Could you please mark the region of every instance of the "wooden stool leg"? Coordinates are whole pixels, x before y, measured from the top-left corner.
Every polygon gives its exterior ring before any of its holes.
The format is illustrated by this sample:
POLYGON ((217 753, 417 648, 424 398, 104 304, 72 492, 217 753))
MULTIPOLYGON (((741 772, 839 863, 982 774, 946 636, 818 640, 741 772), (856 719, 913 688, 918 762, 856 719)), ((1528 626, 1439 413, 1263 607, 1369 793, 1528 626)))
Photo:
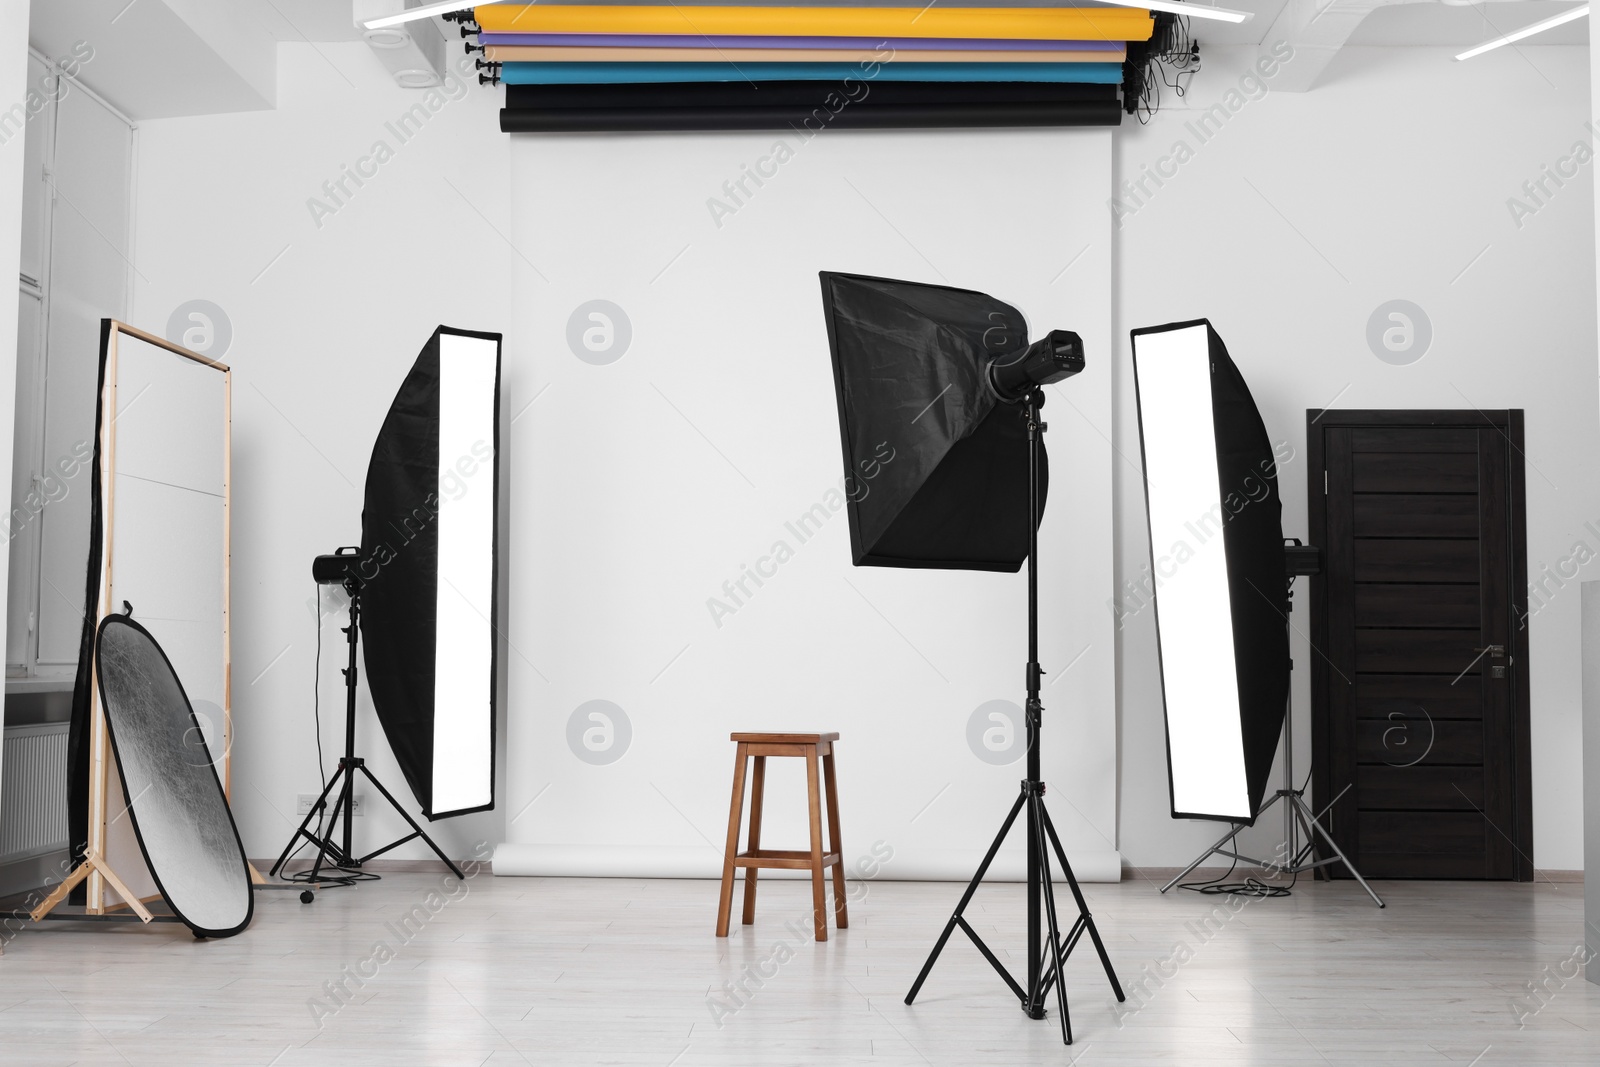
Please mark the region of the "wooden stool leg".
POLYGON ((716 932, 716 936, 725 938, 728 934, 733 894, 734 865, 742 816, 745 770, 747 759, 747 744, 740 742, 737 748, 730 813, 716 932))
POLYGON ((834 755, 830 744, 827 754, 822 757, 828 818, 828 849, 837 855, 833 868, 836 924, 839 929, 848 928, 847 895, 841 837, 834 755))
POLYGON ((811 861, 815 939, 819 942, 826 941, 828 937, 826 905, 825 876, 823 861, 823 838, 818 758, 816 746, 811 746, 805 758, 807 770, 811 861))
MULTIPOLYGON (((754 765, 751 786, 748 851, 754 853, 760 846, 764 792, 764 782, 767 756, 757 756, 753 758, 754 765)), ((754 923, 758 871, 755 867, 745 868, 744 896, 742 924, 749 925, 754 923)))

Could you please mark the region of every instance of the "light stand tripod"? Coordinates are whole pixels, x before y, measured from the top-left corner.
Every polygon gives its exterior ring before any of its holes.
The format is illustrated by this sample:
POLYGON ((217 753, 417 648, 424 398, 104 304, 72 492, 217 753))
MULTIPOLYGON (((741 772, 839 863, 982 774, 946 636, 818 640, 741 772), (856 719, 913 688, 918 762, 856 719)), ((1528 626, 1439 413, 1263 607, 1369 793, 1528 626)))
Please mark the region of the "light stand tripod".
POLYGON ((318 854, 310 875, 311 882, 317 881, 326 860, 330 867, 348 870, 359 869, 364 863, 418 837, 429 846, 459 879, 464 879, 462 872, 401 806, 355 752, 358 626, 360 611, 360 583, 353 578, 343 584, 350 598, 349 623, 342 630, 347 636, 348 662, 343 671, 346 687, 346 724, 345 749, 338 768, 270 871, 276 877, 302 838, 318 846, 318 854), (366 778, 411 827, 413 832, 363 856, 355 855, 352 842, 356 776, 358 772, 366 778), (329 794, 343 781, 326 830, 313 833, 309 828, 327 807, 329 794), (342 819, 341 842, 334 842, 334 831, 342 819))
MULTIPOLYGON (((1280 800, 1284 805, 1284 843, 1281 851, 1287 862, 1268 862, 1248 857, 1226 847, 1249 824, 1239 823, 1160 889, 1164 894, 1213 854, 1265 869, 1292 875, 1342 862, 1380 909, 1386 906, 1322 824, 1317 814, 1305 800, 1303 788, 1296 788, 1293 765, 1293 702, 1291 689, 1283 732, 1283 785, 1258 810, 1257 819, 1280 800), (1310 860, 1319 833, 1334 855, 1318 860, 1310 860), (1306 840, 1301 844, 1299 833, 1303 828, 1306 840)), ((1296 541, 1289 551, 1289 571, 1286 577, 1290 592, 1285 602, 1292 611, 1294 577, 1319 573, 1315 549, 1302 546, 1296 541)))
POLYGON ((1029 455, 1028 647, 1026 724, 1027 776, 1021 783, 1020 793, 904 1001, 911 1005, 955 929, 959 926, 1014 993, 1028 1017, 1042 1020, 1051 987, 1055 988, 1064 1043, 1073 1043, 1063 975, 1064 963, 1086 931, 1090 936, 1118 1001, 1126 999, 1044 803, 1045 785, 1041 779, 1039 733, 1042 723, 1041 680, 1043 672, 1038 661, 1037 530, 1040 513, 1040 443, 1047 426, 1037 415, 1046 398, 1036 386, 1026 395, 1024 413, 1027 424, 1029 455), (1028 969, 1026 989, 1020 985, 964 918, 964 913, 1022 809, 1027 805, 1028 969), (1064 938, 1060 935, 1050 857, 1052 846, 1076 902, 1079 914, 1064 938), (1041 901, 1048 926, 1048 968, 1041 944, 1041 901))

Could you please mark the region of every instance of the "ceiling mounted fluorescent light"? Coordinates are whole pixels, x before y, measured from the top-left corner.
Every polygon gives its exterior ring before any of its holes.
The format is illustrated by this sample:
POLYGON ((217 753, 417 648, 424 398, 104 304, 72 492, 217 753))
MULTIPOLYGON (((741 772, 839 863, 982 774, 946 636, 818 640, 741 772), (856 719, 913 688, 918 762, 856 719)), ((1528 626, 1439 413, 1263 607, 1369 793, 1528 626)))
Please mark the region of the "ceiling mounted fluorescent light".
POLYGON ((1456 61, 1463 61, 1589 15, 1590 7, 1587 3, 1560 14, 1525 27, 1506 35, 1475 47, 1455 56, 1456 61))
POLYGON ((1164 2, 1166 0, 1102 0, 1102 2, 1115 6, 1157 11, 1188 17, 1226 22, 1236 24, 1244 23, 1253 17, 1253 13, 1249 12, 1208 6, 1197 3, 1164 2))
POLYGON ((380 29, 422 19, 469 9, 479 6, 477 2, 459 2, 459 0, 446 0, 446 2, 431 3, 408 9, 398 14, 386 16, 368 21, 362 24, 364 29, 371 30, 380 29))

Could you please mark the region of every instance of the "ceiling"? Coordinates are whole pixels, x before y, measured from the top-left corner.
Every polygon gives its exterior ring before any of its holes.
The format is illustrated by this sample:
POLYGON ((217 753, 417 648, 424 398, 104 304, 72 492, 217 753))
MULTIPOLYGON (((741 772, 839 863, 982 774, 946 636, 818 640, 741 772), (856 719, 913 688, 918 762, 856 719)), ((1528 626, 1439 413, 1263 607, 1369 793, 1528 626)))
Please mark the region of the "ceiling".
MULTIPOLYGON (((1365 19, 1348 43, 1372 46, 1462 46, 1474 44, 1551 16, 1576 5, 1570 0, 1489 0, 1476 4, 1448 3, 1437 0, 1380 8, 1365 19)), ((279 40, 341 41, 362 39, 352 23, 349 0, 211 0, 239 7, 268 27, 279 40)), ((1260 44, 1289 0, 1216 0, 1218 5, 1252 12, 1255 17, 1238 27, 1213 21, 1193 20, 1194 33, 1202 42, 1216 44, 1260 44)), ((1581 20, 1540 35, 1538 44, 1587 44, 1587 23, 1581 20)), ((1065 0, 959 0, 959 6, 986 7, 1062 7, 1065 0)), ((789 6, 806 0, 695 0, 699 3, 732 2, 789 6)), ((906 0, 826 0, 832 6, 869 6, 906 0)), ((588 3, 640 2, 636 0, 582 0, 588 3)), ((1190 0, 1198 5, 1213 0, 1190 0)))
MULTIPOLYGON (((1457 5, 1434 2, 1399 5, 1376 10, 1363 21, 1348 41, 1349 45, 1404 46, 1435 45, 1468 46, 1492 39, 1558 14, 1577 5, 1571 2, 1553 2, 1549 0, 1508 0, 1504 2, 1457 5)), ((1522 45, 1587 44, 1589 39, 1588 21, 1580 19, 1541 34, 1522 45)))
POLYGON ((360 31, 353 25, 351 0, 212 0, 219 3, 228 4, 247 10, 249 16, 259 21, 280 41, 308 41, 317 42, 358 41, 362 39, 360 31))

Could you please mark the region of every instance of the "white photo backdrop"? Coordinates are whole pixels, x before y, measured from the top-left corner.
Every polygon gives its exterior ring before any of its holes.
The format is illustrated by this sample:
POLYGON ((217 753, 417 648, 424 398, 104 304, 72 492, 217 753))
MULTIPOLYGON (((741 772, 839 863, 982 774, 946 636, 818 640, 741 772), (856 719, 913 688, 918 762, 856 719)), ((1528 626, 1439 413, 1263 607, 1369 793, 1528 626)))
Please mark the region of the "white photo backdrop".
MULTIPOLYGON (((1055 130, 568 137, 516 137, 512 146, 518 345, 506 353, 507 446, 516 458, 506 559, 510 568, 507 844, 495 856, 496 873, 717 874, 726 827, 735 730, 836 730, 846 862, 876 855, 882 877, 969 878, 1015 795, 1022 772, 1026 600, 1024 575, 852 568, 836 407, 817 271, 844 271, 978 289, 1020 307, 1034 337, 1055 326, 1082 334, 1087 371, 1046 391, 1052 481, 1041 537, 1044 770, 1055 820, 1082 878, 1117 878, 1111 487, 1111 312, 1111 131, 1055 130)), ((770 770, 764 839, 804 842, 804 777, 781 761, 770 770)), ((1018 833, 996 869, 1020 877, 1023 853, 1018 833)))

